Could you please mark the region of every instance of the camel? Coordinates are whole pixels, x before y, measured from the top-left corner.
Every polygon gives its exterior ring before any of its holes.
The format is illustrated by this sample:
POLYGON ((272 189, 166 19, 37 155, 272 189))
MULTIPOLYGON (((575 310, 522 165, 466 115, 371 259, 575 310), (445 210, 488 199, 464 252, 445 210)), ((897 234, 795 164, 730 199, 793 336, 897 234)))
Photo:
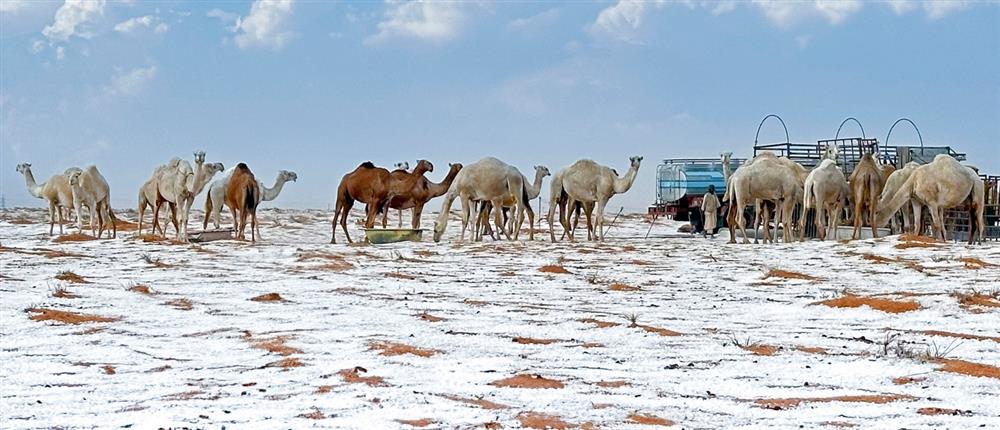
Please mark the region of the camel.
POLYGON ((945 210, 967 204, 975 216, 970 216, 969 244, 972 244, 978 231, 978 242, 982 242, 984 230, 984 197, 985 187, 982 180, 973 169, 962 165, 950 155, 939 154, 929 163, 915 168, 907 179, 895 194, 882 199, 878 204, 877 214, 874 218, 876 226, 885 226, 893 215, 910 200, 914 213, 914 220, 919 220, 922 205, 928 206, 932 220, 934 237, 946 241, 943 216, 945 210))
MULTIPOLYGON (((524 184, 524 199, 529 222, 529 240, 533 240, 534 213, 530 205, 530 201, 538 197, 541 190, 543 179, 551 174, 549 170, 546 166, 534 166, 535 174, 534 180, 529 184, 526 177, 521 177, 524 184)), ((479 216, 476 222, 476 229, 481 227, 486 229, 486 234, 493 234, 488 224, 489 214, 493 207, 490 203, 485 201, 481 203, 479 216)), ((514 203, 513 197, 504 201, 504 205, 502 209, 504 221, 509 230, 514 230, 513 221, 513 217, 508 217, 509 210, 513 209, 514 203)), ((516 228, 520 230, 521 226, 519 224, 516 228)))
POLYGON ((849 190, 844 174, 833 159, 824 159, 818 167, 810 172, 805 182, 803 205, 803 220, 805 211, 811 208, 816 208, 815 223, 820 240, 825 240, 827 234, 827 214, 830 218, 829 228, 832 232, 834 241, 839 239, 838 229, 840 218, 849 190))
MULTIPOLYGON (((207 225, 210 219, 213 221, 215 230, 220 227, 222 210, 225 202, 225 193, 233 171, 230 171, 221 178, 217 179, 210 184, 205 203, 205 215, 203 223, 203 229, 207 229, 207 225)), ((258 180, 258 187, 261 191, 258 195, 257 205, 264 201, 270 201, 275 200, 282 190, 285 183, 297 181, 297 175, 294 171, 279 170, 273 186, 269 188, 265 186, 263 182, 258 180)))
MULTIPOLYGON (((805 169, 790 160, 782 160, 771 153, 765 152, 752 159, 734 172, 730 179, 730 185, 726 190, 725 200, 730 201, 730 213, 728 217, 731 227, 735 221, 743 233, 743 243, 749 243, 745 230, 746 220, 743 216, 735 216, 742 213, 744 208, 752 202, 769 200, 780 204, 783 219, 790 220, 796 202, 801 199, 805 177, 802 175, 805 169)), ((790 241, 791 228, 784 228, 784 239, 786 243, 790 241)), ((731 233, 730 243, 735 243, 735 233, 731 233)), ((765 236, 769 236, 766 226, 767 222, 765 217, 765 236)))
MULTIPOLYGON (((604 241, 604 211, 608 201, 615 194, 621 194, 627 192, 633 184, 643 157, 634 155, 630 159, 630 166, 624 177, 620 177, 609 167, 600 165, 592 160, 586 159, 580 160, 556 173, 560 178, 560 189, 567 194, 567 207, 574 209, 578 201, 585 206, 589 203, 596 203, 597 219, 594 225, 594 238, 599 241, 604 241)), ((548 216, 549 227, 551 232, 553 228, 553 217, 555 208, 562 193, 550 196, 550 206, 548 216)), ((574 241, 574 235, 570 228, 567 219, 561 218, 560 222, 566 230, 570 230, 568 236, 570 241, 574 241)))
MULTIPOLYGON (((889 200, 902 186, 913 172, 920 164, 912 160, 902 168, 894 171, 887 177, 879 199, 880 202, 889 200)), ((912 208, 904 206, 901 210, 903 218, 903 225, 901 229, 898 225, 898 220, 894 213, 891 220, 893 230, 904 232, 908 231, 919 232, 920 230, 919 226, 914 226, 914 224, 912 208)))
POLYGON ((73 194, 74 207, 77 214, 78 229, 83 232, 82 215, 82 206, 86 205, 89 210, 91 232, 94 237, 102 237, 106 224, 110 222, 109 237, 116 237, 117 232, 114 215, 110 205, 110 187, 95 165, 91 165, 84 169, 74 169, 67 175, 73 194))
POLYGON ((237 239, 245 241, 245 231, 248 214, 251 219, 251 241, 255 241, 257 224, 256 213, 256 207, 262 198, 259 183, 245 163, 238 163, 234 169, 229 179, 225 193, 225 204, 231 209, 237 239))
MULTIPOLYGON (((398 170, 402 170, 404 172, 408 172, 410 168, 408 161, 402 161, 394 164, 394 170, 389 173, 391 174, 398 170)), ((398 228, 402 228, 402 217, 403 209, 397 209, 398 219, 398 228)), ((383 219, 383 228, 387 227, 386 226, 386 219, 383 219)), ((385 215, 387 218, 387 211, 385 215)))
POLYGON ((355 201, 367 203, 365 229, 373 228, 378 210, 386 205, 390 196, 389 188, 391 180, 390 172, 384 168, 376 167, 371 161, 366 161, 358 166, 355 170, 343 176, 338 188, 334 217, 332 223, 332 234, 331 243, 336 244, 336 225, 339 220, 349 244, 352 241, 347 230, 347 217, 355 201))
MULTIPOLYGON (((560 223, 562 226, 562 220, 568 216, 575 216, 571 228, 575 232, 578 226, 581 211, 585 214, 587 221, 588 240, 592 240, 593 232, 591 218, 594 206, 594 202, 585 203, 577 202, 575 206, 569 210, 572 215, 567 215, 566 208, 568 201, 568 197, 562 186, 562 178, 561 174, 566 170, 562 169, 554 175, 550 185, 550 211, 554 211, 551 206, 552 203, 558 206, 560 223)), ((556 239, 552 230, 550 227, 550 239, 553 243, 556 239)), ((566 238, 569 232, 568 230, 564 230, 560 239, 561 240, 566 238)))
MULTIPOLYGON (((155 169, 153 174, 142 186, 139 191, 137 211, 138 215, 138 234, 141 235, 143 218, 147 206, 151 209, 155 208, 157 199, 157 179, 163 169, 176 169, 181 160, 175 157, 166 164, 159 166, 155 169)), ((176 220, 176 211, 174 206, 170 206, 171 214, 171 219, 176 230, 178 227, 176 220)), ((158 219, 154 218, 153 223, 152 234, 155 235, 158 225, 158 219)), ((165 235, 165 229, 161 229, 161 233, 165 235)))
POLYGON ((179 208, 180 216, 175 225, 177 231, 176 236, 178 240, 187 240, 187 222, 194 199, 202 190, 215 174, 224 170, 224 166, 220 163, 205 163, 205 152, 199 151, 194 153, 196 167, 192 169, 189 163, 183 160, 176 161, 172 160, 168 165, 176 165, 176 168, 157 169, 157 173, 155 181, 157 192, 156 204, 154 208, 154 221, 158 218, 160 207, 165 203, 171 205, 171 212, 175 213, 179 208))
MULTIPOLYGON (((429 201, 446 193, 457 175, 463 167, 461 163, 449 163, 449 171, 445 178, 439 183, 433 183, 424 176, 420 175, 420 182, 410 189, 412 190, 394 196, 389 200, 388 207, 399 210, 400 216, 400 229, 402 225, 402 210, 407 209, 411 209, 411 226, 414 230, 419 228, 423 206, 429 201)), ((388 222, 386 221, 388 209, 383 219, 383 229, 388 222)), ((391 175, 396 172, 390 172, 391 175)))
POLYGON ((854 227, 852 239, 858 239, 864 220, 864 210, 868 211, 868 221, 872 231, 873 238, 877 238, 876 216, 878 199, 882 191, 884 181, 882 177, 882 170, 873 157, 871 153, 865 153, 850 176, 849 182, 851 199, 854 203, 854 227))
MULTIPOLYGON (((515 212, 519 218, 516 225, 520 225, 523 219, 526 202, 524 200, 524 177, 516 168, 493 157, 486 157, 461 169, 458 173, 444 197, 442 208, 434 225, 434 241, 439 242, 447 226, 448 218, 451 206, 457 197, 462 201, 462 226, 459 240, 464 242, 465 232, 469 225, 470 216, 474 223, 477 218, 475 201, 489 201, 494 207, 502 208, 505 200, 513 197, 515 212)), ((511 235, 502 222, 501 211, 494 211, 494 222, 497 229, 510 241, 511 235)), ((474 229, 472 235, 473 242, 480 235, 480 231, 474 229)), ((513 233, 513 239, 517 239, 519 232, 516 228, 513 233)))
MULTIPOLYGON (((377 208, 377 212, 383 213, 382 227, 386 229, 389 209, 397 209, 399 213, 399 225, 402 226, 402 209, 412 208, 411 224, 413 229, 418 229, 423 207, 430 192, 427 186, 429 182, 423 175, 428 172, 433 172, 433 164, 426 160, 418 160, 417 165, 412 172, 399 168, 390 172, 390 178, 389 191, 392 196, 389 200, 385 209, 377 208)), ((408 167, 408 163, 396 163, 400 167, 408 167)))
POLYGON ((73 195, 67 176, 60 174, 54 175, 45 182, 41 184, 36 183, 29 163, 21 163, 16 166, 16 171, 24 175, 27 188, 30 194, 35 197, 41 199, 46 200, 49 206, 50 231, 49 234, 52 235, 57 218, 60 229, 60 235, 63 234, 63 227, 64 217, 63 209, 73 207, 73 195))

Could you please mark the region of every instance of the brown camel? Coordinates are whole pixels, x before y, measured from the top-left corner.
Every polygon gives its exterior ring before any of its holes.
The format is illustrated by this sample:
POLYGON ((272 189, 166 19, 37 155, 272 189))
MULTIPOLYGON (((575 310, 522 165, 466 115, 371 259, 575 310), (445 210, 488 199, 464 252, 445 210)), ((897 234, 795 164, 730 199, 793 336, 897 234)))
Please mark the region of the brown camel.
MULTIPOLYGON (((394 209, 412 209, 412 228, 415 229, 419 228, 421 215, 423 207, 426 203, 434 198, 444 195, 448 190, 458 173, 464 167, 459 163, 449 163, 449 171, 444 180, 438 183, 433 183, 424 176, 420 176, 422 182, 411 189, 412 192, 396 195, 389 201, 388 207, 394 209)), ((383 217, 383 228, 388 223, 383 217)))
POLYGON ((870 153, 865 153, 850 176, 849 183, 851 200, 854 204, 854 229, 852 239, 860 239, 860 232, 863 226, 865 210, 867 211, 868 221, 872 231, 873 238, 877 238, 876 216, 878 207, 878 200, 884 185, 883 170, 877 163, 870 153))
POLYGON ((248 214, 251 219, 251 241, 255 241, 255 233, 257 225, 256 212, 257 205, 260 200, 260 188, 256 179, 245 163, 239 163, 232 173, 225 194, 225 203, 231 209, 236 231, 236 239, 245 240, 245 231, 248 214))
POLYGON ((387 228, 388 208, 400 210, 400 223, 401 221, 401 209, 413 208, 412 221, 413 229, 419 228, 420 213, 426 200, 422 200, 429 192, 424 174, 428 172, 433 172, 433 164, 426 160, 419 160, 413 171, 409 172, 404 169, 397 169, 390 172, 390 193, 393 197, 388 200, 387 208, 377 208, 379 212, 383 214, 382 227, 387 228))
POLYGON ((390 185, 391 179, 390 172, 384 168, 376 167, 371 161, 366 161, 358 166, 354 171, 344 175, 338 187, 334 218, 332 224, 332 233, 331 243, 336 243, 335 234, 338 218, 349 243, 352 241, 347 230, 347 219, 350 211, 355 201, 367 203, 365 228, 373 228, 378 211, 386 206, 390 196, 390 185))

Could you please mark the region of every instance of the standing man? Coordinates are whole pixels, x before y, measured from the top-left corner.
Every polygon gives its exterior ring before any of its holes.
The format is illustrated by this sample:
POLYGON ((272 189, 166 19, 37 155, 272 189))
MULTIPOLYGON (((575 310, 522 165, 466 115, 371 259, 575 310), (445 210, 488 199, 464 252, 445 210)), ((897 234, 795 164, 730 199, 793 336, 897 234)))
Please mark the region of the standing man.
POLYGON ((703 236, 711 235, 714 238, 716 232, 718 212, 720 205, 720 203, 715 193, 715 189, 714 185, 709 185, 708 192, 704 195, 701 207, 703 214, 703 219, 704 227, 703 236))

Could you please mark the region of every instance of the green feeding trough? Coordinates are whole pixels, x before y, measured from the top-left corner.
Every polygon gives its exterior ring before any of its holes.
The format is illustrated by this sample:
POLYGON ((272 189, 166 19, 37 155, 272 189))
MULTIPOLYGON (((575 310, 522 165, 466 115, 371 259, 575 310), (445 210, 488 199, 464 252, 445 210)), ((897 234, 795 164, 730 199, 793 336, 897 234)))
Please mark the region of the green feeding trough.
POLYGON ((373 229, 365 229, 366 236, 369 242, 373 244, 382 244, 409 241, 421 242, 423 229, 373 229))

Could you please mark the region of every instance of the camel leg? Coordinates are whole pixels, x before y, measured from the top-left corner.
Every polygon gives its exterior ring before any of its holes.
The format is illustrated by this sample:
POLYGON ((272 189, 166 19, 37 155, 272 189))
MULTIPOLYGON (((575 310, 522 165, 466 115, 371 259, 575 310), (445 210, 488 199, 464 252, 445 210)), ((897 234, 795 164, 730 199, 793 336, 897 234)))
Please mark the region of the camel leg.
POLYGON ((144 211, 146 206, 145 202, 143 200, 138 206, 137 212, 138 216, 138 226, 137 235, 141 236, 144 211))
POLYGON ((784 225, 783 236, 784 242, 787 243, 794 241, 794 232, 792 230, 794 210, 795 205, 793 200, 786 200, 784 205, 785 207, 782 216, 784 225))
POLYGON ((902 210, 903 216, 903 226, 900 233, 910 232, 913 228, 912 204, 908 209, 905 205, 902 210))
POLYGON ((914 200, 910 202, 913 212, 914 220, 914 224, 913 233, 916 235, 922 235, 923 231, 922 214, 922 205, 914 200))
POLYGON ((762 212, 764 206, 759 199, 754 201, 755 214, 753 222, 753 226, 755 233, 754 244, 759 244, 758 231, 761 225, 761 220, 763 216, 762 212))
POLYGON ((576 201, 571 198, 567 198, 566 204, 567 210, 567 215, 564 223, 564 227, 567 233, 567 237, 570 242, 575 242, 575 230, 576 229, 572 228, 570 217, 571 218, 576 206, 576 201))
POLYGON ((746 205, 745 201, 741 199, 736 199, 737 203, 734 209, 739 217, 735 217, 740 230, 742 231, 743 237, 742 244, 749 244, 750 242, 747 235, 746 226, 746 218, 743 214, 744 209, 746 205))
POLYGON ((61 221, 61 208, 57 207, 55 203, 50 201, 49 204, 50 235, 53 235, 54 226, 57 218, 56 212, 60 210, 59 218, 61 221))
MULTIPOLYGON (((590 202, 582 205, 582 210, 584 214, 586 220, 588 235, 588 240, 597 240, 596 222, 597 222, 594 218, 593 210, 593 206, 590 202)), ((602 220, 601 224, 603 228, 603 217, 600 219, 602 220)), ((579 219, 579 211, 577 217, 577 223, 579 219)))
POLYGON ((345 202, 343 208, 340 219, 340 223, 347 239, 348 243, 353 243, 349 235, 347 227, 347 222, 348 216, 353 205, 353 199, 348 198, 345 202))
POLYGON ((494 208, 494 223, 496 227, 508 241, 512 240, 511 232, 507 231, 504 225, 502 217, 502 200, 496 199, 491 202, 494 208))
POLYGON ((604 226, 605 222, 604 217, 604 213, 608 199, 604 198, 605 199, 599 199, 597 203, 596 212, 594 215, 596 218, 594 225, 594 235, 597 239, 597 241, 603 242, 605 238, 604 233, 604 226))
POLYGON ((553 218, 555 214, 557 203, 555 199, 550 199, 550 205, 548 210, 547 219, 548 224, 549 228, 550 238, 550 242, 553 243, 556 241, 554 231, 554 222, 553 218))
POLYGON ((824 211, 825 204, 821 203, 816 205, 814 217, 814 223, 818 235, 820 240, 824 242, 826 235, 826 223, 824 211))
POLYGON ((872 233, 873 238, 878 238, 878 227, 876 224, 877 211, 878 203, 878 194, 872 192, 869 199, 869 222, 871 227, 872 233))
MULTIPOLYGON (((388 206, 385 211, 382 212, 383 217, 382 218, 382 227, 383 229, 387 228, 388 216, 388 206)), ((401 219, 400 222, 401 224, 401 219)))
POLYGON ((932 219, 932 225, 933 235, 935 239, 940 238, 944 240, 944 228, 943 221, 941 217, 941 212, 938 208, 930 207, 929 211, 931 215, 932 219))
POLYGON ((234 207, 230 207, 231 213, 233 220, 233 226, 235 234, 237 239, 243 239, 242 234, 240 230, 239 219, 237 209, 234 207))
POLYGON ((853 211, 853 217, 854 221, 853 224, 854 228, 852 236, 852 240, 856 240, 860 238, 860 232, 862 227, 864 199, 863 197, 856 199, 853 211))
MULTIPOLYGON (((475 216, 471 213, 475 211, 470 207, 475 204, 475 203, 468 199, 463 196, 459 196, 462 204, 462 225, 460 237, 460 243, 464 243, 465 234, 468 227, 470 216, 475 216)), ((474 241, 475 237, 475 232, 471 232, 472 236, 470 237, 470 241, 474 241)), ((472 219, 475 221, 475 218, 472 219)))
MULTIPOLYGON (((397 210, 398 214, 398 228, 400 228, 400 230, 403 226, 403 217, 402 213, 403 213, 402 209, 399 209, 397 210)), ((414 226, 413 228, 415 229, 418 227, 414 226)))
MULTIPOLYGON (((412 217, 411 221, 411 225, 414 230, 420 228, 420 221, 423 207, 423 203, 419 203, 413 207, 411 213, 412 217)), ((402 227, 402 212, 400 209, 400 227, 402 227)))
POLYGON ((252 210, 250 214, 251 220, 251 230, 252 242, 256 242, 256 236, 255 232, 257 227, 257 224, 256 209, 252 210))
MULTIPOLYGON (((153 206, 153 235, 156 235, 158 220, 158 216, 160 209, 162 206, 162 201, 157 200, 153 206)), ((161 229, 162 233, 163 231, 163 236, 165 236, 165 225, 161 229)))
MULTIPOLYGON (((529 203, 525 202, 526 206, 526 210, 528 218, 529 226, 528 233, 529 231, 529 242, 534 240, 533 236, 534 230, 534 213, 529 203)), ((521 221, 519 221, 518 230, 520 230, 521 226, 521 221)))

